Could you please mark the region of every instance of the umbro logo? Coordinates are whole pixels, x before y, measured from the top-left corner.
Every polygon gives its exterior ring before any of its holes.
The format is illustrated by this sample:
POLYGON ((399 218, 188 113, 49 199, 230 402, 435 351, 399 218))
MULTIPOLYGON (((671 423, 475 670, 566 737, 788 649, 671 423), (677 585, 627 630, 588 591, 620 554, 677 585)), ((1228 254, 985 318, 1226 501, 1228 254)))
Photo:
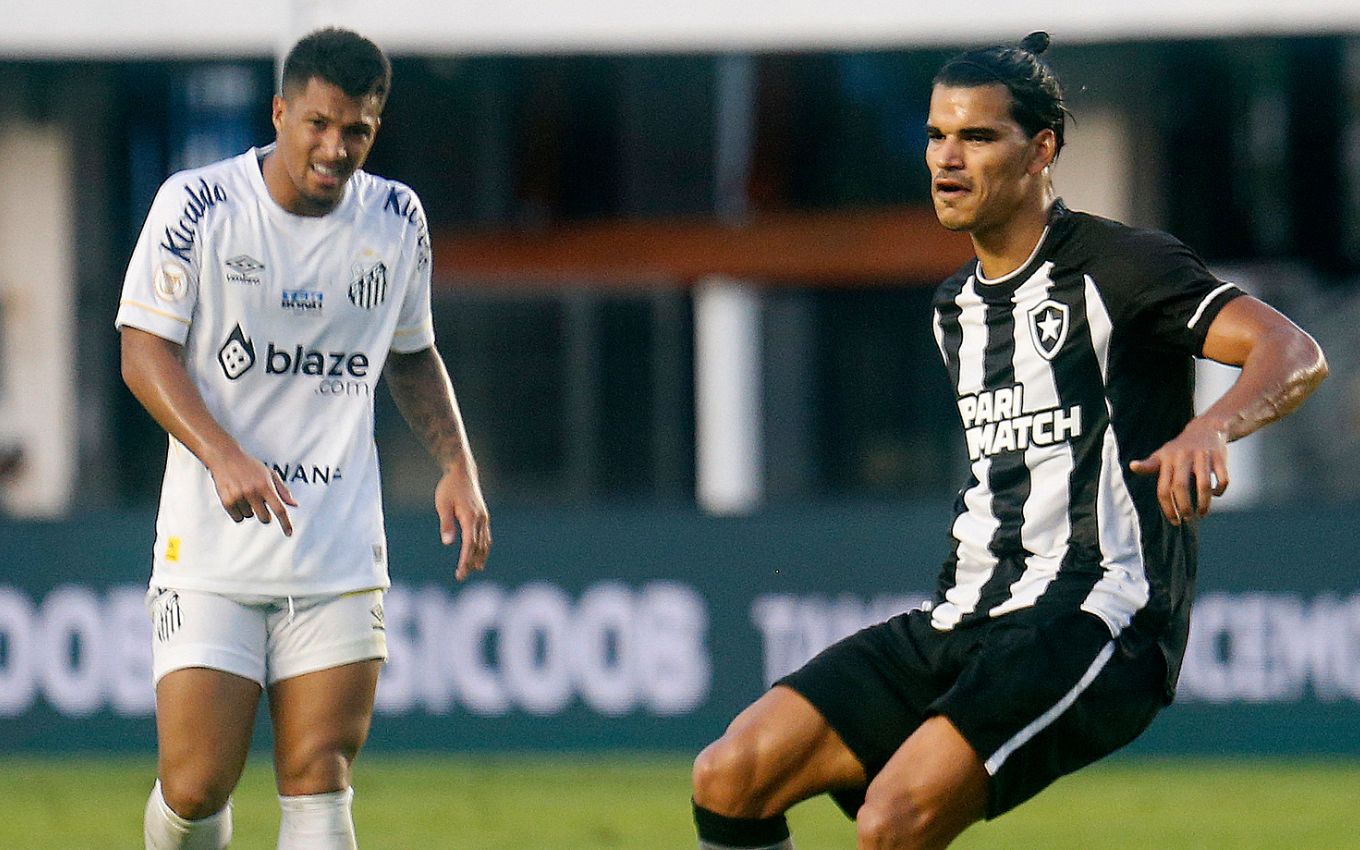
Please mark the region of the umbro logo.
POLYGON ((228 267, 240 272, 245 273, 260 271, 264 269, 264 264, 248 255, 242 254, 227 260, 225 263, 228 267))
POLYGON ((381 602, 373 606, 370 610, 372 621, 371 626, 372 630, 376 630, 385 631, 385 624, 384 611, 381 602))
POLYGON ((228 270, 226 275, 228 282, 243 285, 258 286, 261 282, 261 277, 259 273, 263 271, 265 267, 263 263, 245 254, 241 254, 226 260, 224 264, 228 270))

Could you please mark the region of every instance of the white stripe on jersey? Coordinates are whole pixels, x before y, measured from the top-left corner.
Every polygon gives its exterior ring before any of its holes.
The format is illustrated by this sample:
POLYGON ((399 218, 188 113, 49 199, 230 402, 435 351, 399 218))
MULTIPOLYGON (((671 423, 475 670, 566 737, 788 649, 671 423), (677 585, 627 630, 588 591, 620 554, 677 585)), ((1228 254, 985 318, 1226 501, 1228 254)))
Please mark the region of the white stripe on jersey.
MULTIPOLYGON (((960 514, 953 525, 952 534, 959 543, 955 584, 945 593, 945 601, 932 610, 932 623, 936 629, 947 630, 957 624, 962 616, 973 612, 987 581, 994 571, 997 561, 989 546, 999 524, 991 509, 992 495, 988 484, 989 458, 983 457, 972 464, 972 472, 978 483, 963 495, 968 510, 960 514)), ((961 338, 959 354, 959 396, 979 393, 985 389, 985 356, 987 344, 986 308, 976 289, 976 277, 970 277, 954 301, 958 307, 961 338)))
MULTIPOLYGON (((1031 444, 1025 450, 1025 463, 1030 472, 1030 493, 1022 508, 1024 519, 1020 530, 1022 546, 1032 555, 1026 558, 1026 569, 1011 586, 1009 599, 989 610, 989 615, 996 616, 1030 606, 1038 599, 1056 576, 1066 554, 1071 531, 1068 509, 1070 496, 1070 477, 1075 464, 1070 441, 1050 446, 1038 447, 1031 444)), ((1012 295, 1014 347, 1013 364, 1016 383, 1024 386, 1024 413, 1059 408, 1061 403, 1051 364, 1047 359, 1024 354, 1032 350, 1029 326, 1029 311, 1046 299, 1053 286, 1050 262, 1041 267, 1012 295)))
POLYGON ((1084 299, 1087 306, 1086 315, 1093 348, 1099 364, 1102 379, 1108 386, 1109 378, 1109 351, 1113 330, 1112 323, 1094 281, 1090 275, 1084 275, 1084 299), (1093 309, 1091 305, 1097 305, 1099 309, 1093 309))
POLYGON ((958 542, 955 579, 955 584, 946 591, 944 601, 932 610, 932 625, 939 630, 953 629, 964 615, 970 614, 975 610, 983 589, 995 570, 998 560, 991 550, 990 543, 1000 524, 992 509, 992 493, 987 484, 991 459, 984 457, 972 464, 972 473, 979 483, 965 492, 963 498, 967 510, 960 514, 953 524, 952 533, 958 542))
POLYGON ((1224 283, 1214 289, 1202 299, 1194 313, 1187 323, 1187 328, 1193 329, 1207 308, 1219 295, 1228 290, 1235 288, 1235 285, 1230 283, 1224 283))
POLYGON ((1117 442, 1112 428, 1107 428, 1102 447, 1102 460, 1097 505, 1097 518, 1104 575, 1086 597, 1080 609, 1100 617, 1116 636, 1129 625, 1134 614, 1146 605, 1150 596, 1150 588, 1142 552, 1137 510, 1124 480, 1117 442))
POLYGON ((947 364, 948 356, 944 346, 944 332, 942 323, 943 319, 942 315, 938 309, 933 311, 933 317, 932 328, 935 341, 942 358, 947 364))
POLYGON ((959 385, 957 389, 959 396, 979 393, 985 389, 985 357, 988 339, 986 323, 986 307, 976 288, 976 278, 971 276, 954 301, 960 311, 959 316, 961 339, 959 354, 959 385))
MULTIPOLYGON (((1097 506, 1097 519, 1104 577, 1092 588, 1081 608, 1101 618, 1116 636, 1129 624, 1135 613, 1147 604, 1151 592, 1143 555, 1138 513, 1124 479, 1118 444, 1113 427, 1109 425, 1104 434, 1097 506)), ((1112 323, 1093 280, 1086 275, 1086 312, 1093 344, 1104 377, 1108 380, 1108 360, 1112 323)))

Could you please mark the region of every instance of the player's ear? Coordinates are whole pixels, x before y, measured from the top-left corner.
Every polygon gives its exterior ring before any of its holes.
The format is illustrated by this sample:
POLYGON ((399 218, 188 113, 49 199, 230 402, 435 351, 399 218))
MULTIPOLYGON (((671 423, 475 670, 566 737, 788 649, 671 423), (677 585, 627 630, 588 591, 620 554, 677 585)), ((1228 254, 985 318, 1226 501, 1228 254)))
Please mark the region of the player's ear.
POLYGON ((281 95, 277 94, 273 97, 272 106, 272 123, 277 133, 282 131, 283 116, 286 110, 286 99, 281 95))
POLYGON ((1037 175, 1052 164, 1056 157, 1057 151, 1057 137, 1052 129, 1044 128, 1035 134, 1031 141, 1031 159, 1027 171, 1032 175, 1037 175))

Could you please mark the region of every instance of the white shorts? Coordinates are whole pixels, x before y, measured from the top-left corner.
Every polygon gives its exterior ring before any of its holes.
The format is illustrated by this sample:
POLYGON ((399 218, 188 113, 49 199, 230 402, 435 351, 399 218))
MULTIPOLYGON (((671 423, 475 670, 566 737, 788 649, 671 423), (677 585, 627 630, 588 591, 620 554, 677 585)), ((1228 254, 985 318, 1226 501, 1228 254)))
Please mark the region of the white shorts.
POLYGON ((229 595, 200 591, 153 587, 147 593, 147 607, 152 621, 154 681, 179 668, 201 667, 224 671, 253 680, 264 686, 300 675, 363 660, 387 658, 382 602, 384 591, 375 589, 334 596, 278 597, 229 595))

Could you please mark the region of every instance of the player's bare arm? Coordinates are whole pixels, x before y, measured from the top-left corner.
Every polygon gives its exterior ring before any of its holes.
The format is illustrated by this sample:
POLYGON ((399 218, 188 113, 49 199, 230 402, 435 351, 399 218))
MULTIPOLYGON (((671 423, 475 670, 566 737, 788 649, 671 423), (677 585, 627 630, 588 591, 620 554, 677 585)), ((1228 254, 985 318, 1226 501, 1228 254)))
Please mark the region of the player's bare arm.
POLYGON ((1210 324, 1202 354, 1218 362, 1241 368, 1241 373, 1231 388, 1202 414, 1193 419, 1179 435, 1145 459, 1132 462, 1133 472, 1158 475, 1158 498, 1164 514, 1172 524, 1179 525, 1193 510, 1202 516, 1208 513, 1212 496, 1222 495, 1228 486, 1227 445, 1292 412, 1317 388, 1329 371, 1319 344, 1290 320, 1261 301, 1244 295, 1228 303, 1210 324))
POLYGON ((211 415, 183 365, 180 345, 154 334, 131 327, 123 327, 121 342, 121 367, 123 379, 136 398, 160 425, 199 459, 211 473, 222 506, 236 523, 252 517, 267 525, 276 516, 284 534, 291 536, 293 529, 286 507, 298 504, 277 473, 246 453, 211 415))
POLYGON ((435 491, 435 506, 440 522, 441 538, 446 545, 453 542, 456 523, 461 535, 461 546, 455 577, 462 582, 473 570, 483 570, 492 542, 488 512, 478 478, 477 470, 455 394, 445 366, 436 349, 432 346, 413 353, 390 352, 384 374, 390 391, 402 415, 438 463, 443 473, 435 491))

